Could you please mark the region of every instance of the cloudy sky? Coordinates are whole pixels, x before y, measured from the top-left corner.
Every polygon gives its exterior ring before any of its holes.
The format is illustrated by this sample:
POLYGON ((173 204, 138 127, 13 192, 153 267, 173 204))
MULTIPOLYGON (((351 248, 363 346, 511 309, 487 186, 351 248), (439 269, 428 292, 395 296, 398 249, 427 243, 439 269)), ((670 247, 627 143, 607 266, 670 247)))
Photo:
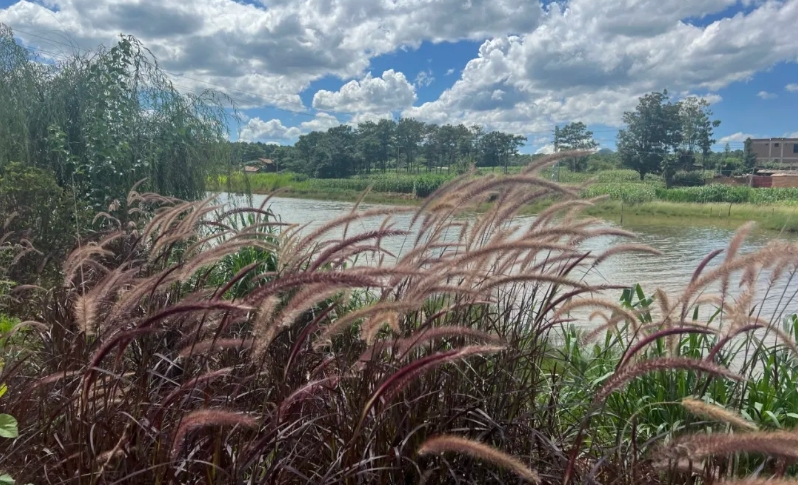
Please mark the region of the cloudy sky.
POLYGON ((550 142, 552 126, 576 120, 589 124, 601 145, 612 149, 623 111, 633 109, 639 95, 666 87, 676 98, 694 94, 708 98, 722 124, 716 132, 720 141, 738 149, 746 136, 798 136, 798 0, 561 0, 276 0, 48 0, 30 1, 0 0, 0 21, 11 26, 21 42, 42 57, 60 57, 72 50, 112 44, 119 33, 134 34, 153 51, 180 90, 199 92, 209 88, 227 92, 243 110, 246 120, 230 137, 290 144, 302 133, 346 123, 390 117, 408 116, 435 123, 479 123, 486 127, 526 135, 530 141, 525 151, 534 152, 550 142))

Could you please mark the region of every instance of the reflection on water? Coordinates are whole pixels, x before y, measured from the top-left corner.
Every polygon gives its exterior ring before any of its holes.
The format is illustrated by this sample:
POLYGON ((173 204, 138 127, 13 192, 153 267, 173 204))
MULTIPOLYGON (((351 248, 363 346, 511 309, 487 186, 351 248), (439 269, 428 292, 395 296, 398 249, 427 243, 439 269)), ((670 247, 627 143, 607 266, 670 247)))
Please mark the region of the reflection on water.
MULTIPOLYGON (((624 285, 639 283, 649 295, 658 287, 670 294, 678 294, 688 283, 695 269, 704 257, 713 250, 726 248, 734 232, 730 229, 717 227, 648 223, 640 223, 636 221, 634 225, 624 225, 624 229, 635 232, 639 236, 637 241, 663 251, 661 256, 630 253, 616 255, 588 274, 585 280, 594 284, 602 283, 624 285)), ((354 204, 348 202, 312 200, 274 197, 269 203, 271 210, 285 222, 306 225, 309 231, 351 210, 354 204)), ((763 306, 763 316, 769 317, 778 306, 779 312, 785 307, 784 303, 778 304, 784 293, 788 297, 798 290, 798 281, 788 288, 785 281, 778 286, 770 290, 763 306)), ((740 249, 741 253, 751 252, 764 246, 773 238, 779 236, 769 233, 753 232, 740 249)), ((400 254, 412 245, 410 237, 396 237, 384 241, 383 246, 395 254, 400 254)), ((616 237, 601 237, 587 242, 584 247, 599 253, 621 240, 616 237)), ((350 231, 374 230, 380 227, 383 218, 372 218, 358 221, 352 224, 350 231)), ((406 229, 412 216, 406 213, 398 213, 393 218, 398 229, 406 229)), ((762 300, 767 282, 767 275, 761 275, 758 301, 762 300)), ((787 307, 789 315, 798 312, 798 302, 791 302, 787 307)), ((253 195, 253 206, 259 206, 266 196, 253 195)), ((534 217, 519 218, 519 224, 534 220, 534 217)), ((361 204, 363 209, 379 207, 371 204, 361 204)), ((245 198, 236 197, 234 203, 245 203, 245 198)), ((715 259, 716 264, 722 261, 722 255, 715 259)), ((228 200, 226 196, 222 196, 222 203, 228 200)), ((339 232, 329 237, 341 236, 339 232)))

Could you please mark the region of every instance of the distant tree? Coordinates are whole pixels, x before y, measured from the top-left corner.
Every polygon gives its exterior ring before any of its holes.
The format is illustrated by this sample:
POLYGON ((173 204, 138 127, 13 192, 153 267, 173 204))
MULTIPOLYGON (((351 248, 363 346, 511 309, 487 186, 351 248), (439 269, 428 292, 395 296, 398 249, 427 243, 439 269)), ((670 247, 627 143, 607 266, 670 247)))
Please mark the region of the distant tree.
POLYGON ((519 135, 509 135, 505 134, 504 159, 504 172, 507 173, 509 164, 511 158, 516 158, 519 154, 519 149, 526 143, 527 139, 525 136, 519 135))
POLYGON ((376 134, 379 144, 379 148, 377 161, 381 166, 384 173, 386 170, 388 161, 396 152, 395 148, 396 142, 396 123, 390 119, 382 119, 377 123, 376 134))
MULTIPOLYGON (((556 126, 554 132, 554 140, 555 152, 559 152, 573 150, 592 150, 600 146, 593 138, 593 132, 587 129, 587 126, 581 122, 572 122, 561 128, 556 126)), ((587 165, 588 157, 576 157, 565 160, 565 163, 569 166, 571 170, 577 172, 584 171, 587 165)))
POLYGON ((709 108, 710 103, 702 98, 691 96, 678 103, 681 126, 681 141, 680 148, 689 158, 700 152, 702 156, 702 161, 706 161, 706 159, 711 152, 711 147, 716 141, 713 137, 715 128, 722 123, 718 120, 711 120, 713 113, 709 108))
POLYGON ((619 131, 617 144, 620 157, 624 165, 637 171, 642 181, 647 173, 660 173, 663 169, 663 164, 668 156, 681 144, 681 120, 679 114, 679 105, 670 102, 667 90, 660 92, 654 92, 641 97, 635 111, 624 113, 623 119, 627 127, 619 131))
POLYGON ((361 168, 367 173, 371 172, 372 163, 376 163, 380 160, 381 152, 381 145, 379 135, 377 122, 369 121, 358 124, 356 135, 357 137, 357 146, 358 158, 361 164, 361 168))
POLYGON ((423 141, 425 132, 425 123, 412 118, 401 118, 396 127, 396 143, 400 150, 404 155, 407 162, 408 171, 412 167, 419 152, 421 143, 423 141))
POLYGON ((750 137, 745 140, 744 144, 743 155, 743 166, 745 173, 753 173, 756 166, 756 155, 753 149, 753 142, 750 137))

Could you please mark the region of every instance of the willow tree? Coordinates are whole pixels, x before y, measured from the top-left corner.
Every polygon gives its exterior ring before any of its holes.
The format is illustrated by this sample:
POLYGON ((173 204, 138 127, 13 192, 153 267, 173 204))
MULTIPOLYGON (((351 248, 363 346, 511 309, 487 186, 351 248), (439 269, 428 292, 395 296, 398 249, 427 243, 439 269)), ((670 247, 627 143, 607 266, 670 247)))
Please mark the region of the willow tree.
POLYGON ((58 62, 36 58, 16 42, 11 29, 0 24, 0 169, 14 162, 52 172, 59 185, 70 188, 96 210, 106 207, 114 199, 124 200, 124 195, 139 180, 147 178, 145 189, 186 199, 198 198, 204 194, 207 176, 229 164, 226 100, 209 90, 199 95, 178 93, 150 51, 132 36, 124 36, 111 48, 100 47, 92 53, 75 54, 58 62))

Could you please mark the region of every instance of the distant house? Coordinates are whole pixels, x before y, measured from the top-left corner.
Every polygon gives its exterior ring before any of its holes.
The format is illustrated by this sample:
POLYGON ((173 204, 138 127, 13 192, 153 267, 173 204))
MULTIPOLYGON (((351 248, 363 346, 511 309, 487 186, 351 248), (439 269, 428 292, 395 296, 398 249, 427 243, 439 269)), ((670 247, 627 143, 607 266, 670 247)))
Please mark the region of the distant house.
POLYGON ((752 148, 756 156, 756 166, 766 170, 787 171, 798 170, 798 138, 767 138, 765 139, 752 139, 752 148))
POLYGON ((247 173, 259 173, 260 171, 260 167, 251 165, 246 165, 244 168, 244 172, 247 173))

